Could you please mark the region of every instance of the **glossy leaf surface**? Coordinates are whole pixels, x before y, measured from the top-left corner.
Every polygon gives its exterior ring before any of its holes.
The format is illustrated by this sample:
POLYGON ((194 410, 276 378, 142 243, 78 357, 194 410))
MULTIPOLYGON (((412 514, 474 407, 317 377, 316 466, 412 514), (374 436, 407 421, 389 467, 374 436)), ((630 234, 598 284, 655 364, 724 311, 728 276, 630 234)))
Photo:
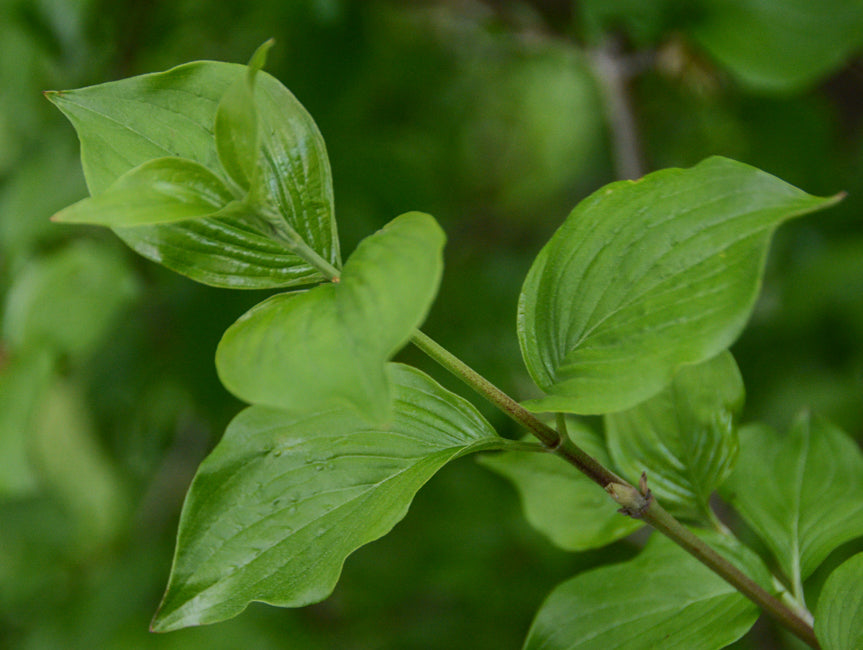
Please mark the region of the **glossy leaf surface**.
POLYGON ((863 534, 863 454, 855 442, 842 431, 823 418, 805 415, 798 419, 787 434, 783 435, 764 425, 750 425, 740 429, 740 455, 738 464, 721 491, 772 551, 795 590, 799 591, 801 582, 838 546, 863 534))
POLYGON ((731 354, 725 352, 708 361, 681 369, 668 386, 655 396, 628 410, 610 414, 605 417, 608 446, 615 464, 630 481, 637 483, 642 472, 646 472, 650 488, 665 508, 682 517, 709 523, 711 517, 708 503, 710 496, 729 474, 737 458, 738 448, 736 418, 743 406, 744 390, 739 370, 731 354))
POLYGON ((195 162, 179 158, 167 157, 151 160, 125 173, 103 192, 73 204, 54 215, 53 220, 68 223, 84 223, 116 227, 129 227, 165 223, 212 216, 231 202, 235 198, 223 181, 206 168, 195 162))
POLYGON ((813 197, 753 167, 715 156, 689 169, 667 169, 637 180, 612 183, 581 202, 536 258, 523 287, 519 305, 519 337, 524 358, 533 379, 548 395, 524 404, 532 410, 583 413, 605 413, 629 408, 662 390, 681 366, 708 360, 729 346, 743 329, 757 297, 770 237, 780 222, 831 204, 837 199, 813 197))
POLYGON ((810 85, 845 63, 846 59, 863 45, 863 4, 858 0, 822 0, 816 3, 809 0, 701 0, 700 18, 692 24, 691 32, 698 42, 737 77, 750 85, 763 89, 789 92, 810 85))
MULTIPOLYGON (((219 160, 214 134, 216 110, 226 90, 247 74, 247 66, 205 61, 183 65, 161 73, 150 74, 75 90, 48 93, 48 97, 69 118, 78 133, 85 176, 91 194, 98 195, 129 170, 154 158, 179 157, 197 162, 228 182, 219 160)), ((277 211, 313 250, 338 267, 340 263, 333 208, 331 173, 323 140, 311 117, 294 97, 278 80, 263 72, 256 74, 255 93, 262 160, 259 183, 277 211)), ((242 218, 237 216, 117 230, 119 236, 142 255, 206 284, 238 288, 261 288, 299 285, 320 279, 320 274, 242 218)))
MULTIPOLYGON (((616 505, 603 490, 575 468, 558 457, 547 453, 530 453, 514 450, 482 456, 479 460, 485 466, 510 480, 518 491, 526 517, 529 523, 558 546, 570 552, 602 547, 626 536, 642 526, 640 521, 620 514, 616 505)), ((611 461, 602 439, 584 425, 569 421, 569 434, 576 443, 606 467, 611 466, 611 461)))
POLYGON ((250 403, 303 411, 324 406, 349 404, 377 423, 387 419, 391 400, 384 363, 406 342, 425 317, 437 291, 442 271, 443 232, 430 215, 408 212, 361 242, 345 267, 339 283, 320 285, 305 293, 279 294, 261 303, 241 317, 225 333, 217 349, 216 362, 221 382, 238 397, 250 403))
POLYGON ((815 618, 815 633, 824 650, 843 650, 863 647, 863 571, 863 553, 859 553, 846 561, 832 572, 825 583, 819 595, 815 618))
POLYGON ((470 403, 446 391, 423 373, 406 366, 390 364, 387 369, 395 389, 394 417, 390 426, 382 428, 364 424, 351 408, 337 407, 295 414, 263 407, 250 407, 237 416, 214 451, 201 465, 184 504, 176 553, 169 586, 152 628, 159 631, 218 621, 237 615, 252 601, 295 607, 319 601, 331 594, 346 557, 357 548, 386 534, 405 514, 416 491, 444 464, 466 453, 505 445, 470 403))
MULTIPOLYGON (((731 643, 745 634, 758 618, 758 608, 723 580, 666 538, 654 533, 645 549, 634 560, 589 571, 559 585, 540 608, 524 646, 525 650, 593 650, 599 648, 626 648, 630 650, 715 650, 731 643)), ((762 580, 766 579, 766 569, 753 554, 736 549, 737 563, 754 572, 762 580)), ((709 542, 715 545, 719 538, 710 537, 709 542)))

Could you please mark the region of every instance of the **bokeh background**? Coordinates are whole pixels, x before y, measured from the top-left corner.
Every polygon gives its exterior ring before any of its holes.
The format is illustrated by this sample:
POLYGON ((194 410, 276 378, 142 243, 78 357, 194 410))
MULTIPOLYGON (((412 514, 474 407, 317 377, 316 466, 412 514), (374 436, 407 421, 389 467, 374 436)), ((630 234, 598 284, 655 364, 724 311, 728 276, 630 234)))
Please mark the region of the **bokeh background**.
MULTIPOLYGON (((468 458, 446 468, 420 492, 407 517, 391 534, 351 555, 335 593, 325 602, 296 611, 256 605, 231 622, 159 636, 146 632, 168 576, 179 511, 193 473, 241 405, 219 385, 212 356, 223 329, 266 294, 206 288, 137 257, 108 231, 52 224, 49 215, 86 194, 73 130, 40 91, 78 87, 165 69, 197 58, 244 62, 263 40, 276 38, 266 69, 289 87, 317 120, 331 157, 342 251, 402 212, 419 209, 435 215, 448 233, 445 280, 425 330, 515 397, 533 396, 518 350, 514 317, 520 285, 535 254, 580 198, 623 174, 691 164, 715 153, 750 162, 814 194, 849 193, 842 205, 781 227, 771 252, 763 293, 749 328, 733 349, 747 385, 746 420, 761 419, 783 429, 800 409, 813 408, 863 439, 863 58, 863 3, 858 0, 624 0, 442 1, 258 0, 250 3, 185 0, 0 0, 0 647, 13 649, 244 648, 519 648, 535 611, 554 585, 596 562, 619 561, 637 550, 626 540, 596 553, 572 554, 558 550, 524 522, 513 488, 468 458)), ((738 648, 797 647, 763 622, 738 648)), ((454 389, 465 392, 412 350, 402 354, 454 389)), ((519 434, 502 416, 480 405, 505 436, 519 434)))

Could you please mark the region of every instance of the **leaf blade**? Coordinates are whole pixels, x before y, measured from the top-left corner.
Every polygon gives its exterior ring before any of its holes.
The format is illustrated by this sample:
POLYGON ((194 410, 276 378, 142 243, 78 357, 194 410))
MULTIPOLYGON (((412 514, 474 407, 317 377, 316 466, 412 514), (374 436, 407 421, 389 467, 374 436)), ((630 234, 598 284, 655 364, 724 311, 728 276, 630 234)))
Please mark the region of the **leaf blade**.
POLYGON ((103 192, 78 202, 55 214, 51 220, 66 223, 82 223, 116 227, 133 227, 143 225, 153 225, 213 216, 235 198, 223 181, 205 167, 189 160, 172 157, 165 157, 148 161, 125 173, 103 192))
POLYGON ((829 205, 839 198, 815 198, 757 169, 715 156, 692 168, 660 170, 639 180, 612 183, 581 202, 537 257, 525 281, 519 303, 518 328, 523 357, 533 379, 548 396, 524 403, 527 408, 540 412, 604 413, 630 408, 665 387, 680 367, 709 359, 728 347, 741 331, 755 303, 771 234, 782 221, 829 205))
MULTIPOLYGON (((712 572, 666 538, 654 534, 643 552, 630 561, 585 572, 557 586, 540 608, 524 646, 524 650, 572 650, 600 648, 625 648, 633 650, 650 650, 655 648, 687 650, 711 650, 730 644, 748 631, 758 617, 758 608, 712 572)), ((764 580, 767 572, 753 555, 734 548, 733 554, 738 556, 764 580)))
POLYGON ((152 627, 157 631, 214 622, 237 615, 252 600, 293 608, 321 600, 331 593, 346 557, 355 549, 385 534, 403 517, 414 494, 443 464, 465 453, 505 445, 470 403, 446 391, 419 370, 393 363, 387 368, 396 387, 395 417, 389 430, 370 426, 357 419, 349 408, 333 408, 297 415, 262 407, 251 407, 238 415, 213 453, 202 463, 184 505, 176 555, 168 588, 152 627))
POLYGON ((650 399, 630 409, 605 415, 607 440, 611 456, 626 477, 636 483, 642 472, 646 472, 653 492, 667 509, 680 516, 710 524, 713 518, 708 502, 711 495, 732 470, 738 451, 736 420, 743 406, 744 390, 741 376, 733 357, 727 351, 706 362, 683 368, 666 388, 650 399))
POLYGON ((424 319, 436 293, 442 272, 443 232, 431 216, 420 213, 406 213, 360 243, 346 266, 338 284, 321 285, 303 294, 279 294, 251 309, 226 331, 216 352, 216 365, 222 383, 233 393, 247 402, 291 410, 346 402, 375 421, 386 421, 389 409, 389 390, 384 364, 408 339, 424 319))
POLYGON ((863 535, 863 452, 845 433, 824 419, 803 414, 784 437, 765 425, 751 425, 740 429, 741 452, 738 464, 721 491, 767 545, 776 558, 798 598, 802 591, 802 583, 834 548, 847 541, 863 535))
POLYGON ((863 646, 863 593, 859 586, 863 583, 863 553, 859 553, 847 560, 833 571, 822 588, 817 604, 815 620, 815 634, 825 650, 841 650, 863 646))

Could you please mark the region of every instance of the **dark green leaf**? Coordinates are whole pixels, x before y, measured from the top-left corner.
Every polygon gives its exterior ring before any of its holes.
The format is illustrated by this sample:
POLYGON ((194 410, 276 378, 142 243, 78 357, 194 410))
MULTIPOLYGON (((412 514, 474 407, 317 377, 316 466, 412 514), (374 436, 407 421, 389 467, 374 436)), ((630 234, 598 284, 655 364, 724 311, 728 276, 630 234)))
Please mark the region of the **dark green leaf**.
POLYGON ((230 177, 245 190, 249 190, 257 174, 260 147, 257 112, 254 96, 255 76, 265 65, 267 51, 273 46, 273 41, 269 40, 260 46, 251 58, 246 75, 232 84, 221 99, 216 113, 214 132, 220 162, 230 177))
POLYGON ((307 292, 279 294, 252 308, 226 331, 216 353, 216 363, 222 383, 233 393, 247 402, 292 410, 350 404, 377 423, 388 418, 390 397, 384 363, 406 342, 425 317, 437 291, 442 269, 443 232, 430 215, 408 212, 361 242, 345 267, 339 283, 320 285, 307 292))
POLYGON ((740 79, 754 87, 788 92, 801 89, 841 66, 852 53, 863 45, 863 3, 859 0, 769 0, 700 0, 700 19, 693 23, 691 33, 714 57, 740 79))
POLYGON ((632 481, 636 481, 646 471, 651 489, 666 508, 685 518, 710 523, 712 516, 708 502, 711 494, 728 476, 737 458, 738 446, 736 419, 743 405, 744 389, 738 368, 730 353, 723 352, 712 360, 682 369, 668 386, 655 396, 629 410, 605 415, 609 451, 617 467, 632 481))
MULTIPOLYGON (((532 526, 547 536, 558 546, 570 551, 578 551, 602 547, 626 536, 641 527, 642 523, 633 518, 622 516, 608 494, 571 465, 554 455, 546 453, 529 453, 513 450, 483 456, 479 459, 482 464, 512 481, 520 495, 526 518, 532 526)), ((611 466, 611 461, 603 441, 586 426, 574 421, 569 421, 569 433, 575 442, 605 466, 611 466)))
POLYGON ((863 647, 863 571, 863 553, 859 553, 846 561, 831 573, 820 593, 815 618, 815 629, 816 635, 824 650, 844 650, 863 647))
POLYGON ((737 466, 721 491, 772 551, 798 597, 802 595, 802 581, 838 546, 863 534, 863 454, 851 438, 823 418, 805 415, 798 419, 785 436, 764 425, 750 425, 740 429, 740 456, 737 466))
MULTIPOLYGON (((194 62, 170 70, 76 90, 48 93, 48 98, 58 106, 74 125, 82 144, 82 161, 90 194, 98 195, 129 170, 150 160, 167 156, 185 158, 200 164, 224 179, 214 139, 214 123, 219 102, 230 86, 249 72, 245 66, 214 62, 194 62)), ((260 186, 276 210, 310 247, 336 267, 340 262, 334 217, 330 167, 322 137, 309 114, 280 82, 262 71, 256 75, 255 92, 261 151, 260 186)), ((119 236, 139 253, 189 277, 211 285, 238 288, 261 288, 299 285, 322 279, 320 273, 242 218, 235 216, 117 230, 119 236)))
POLYGON ((357 548, 386 534, 405 514, 416 491, 444 464, 466 453, 505 445, 472 406, 411 367, 389 364, 388 373, 394 387, 394 416, 390 426, 381 428, 365 425, 352 408, 338 407, 295 414, 262 407, 247 408, 231 424, 221 442, 200 467, 184 504, 173 570, 168 588, 152 629, 162 631, 223 620, 239 613, 252 601, 295 607, 319 601, 331 594, 347 556, 357 548))
POLYGON ((165 157, 151 160, 125 173, 103 192, 73 204, 54 215, 53 220, 61 222, 97 224, 112 227, 126 227, 158 224, 212 216, 233 200, 234 196, 222 180, 206 168, 192 161, 173 157, 165 157))
MULTIPOLYGON (((654 534, 643 552, 633 560, 589 571, 561 584, 552 592, 539 611, 525 643, 525 650, 562 650, 618 648, 633 650, 715 650, 731 643, 745 634, 758 618, 758 608, 722 579, 666 538, 654 534)), ((740 549, 731 549, 733 554, 762 581, 768 579, 766 570, 755 556, 740 549)), ((707 539, 713 543, 720 542, 719 537, 711 536, 707 539)))
POLYGON ((713 157, 690 169, 666 169, 637 180, 612 183, 581 202, 537 257, 523 287, 519 308, 519 335, 524 358, 532 377, 548 395, 525 405, 536 412, 605 413, 629 408, 655 394, 668 383, 680 367, 710 359, 731 344, 742 330, 756 300, 771 234, 782 221, 830 205, 838 199, 813 197, 759 170, 731 160, 713 157))

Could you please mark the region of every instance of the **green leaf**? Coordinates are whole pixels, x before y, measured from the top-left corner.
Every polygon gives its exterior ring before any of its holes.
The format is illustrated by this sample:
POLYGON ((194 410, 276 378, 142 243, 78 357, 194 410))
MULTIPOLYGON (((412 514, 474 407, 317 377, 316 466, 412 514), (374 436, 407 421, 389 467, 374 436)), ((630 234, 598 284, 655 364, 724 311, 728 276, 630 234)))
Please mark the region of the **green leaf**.
POLYGON ((255 77, 265 64, 267 52, 275 42, 271 39, 261 45, 251 58, 246 76, 234 82, 225 93, 218 106, 215 119, 215 140, 220 162, 230 177, 245 190, 249 190, 257 176, 260 148, 257 112, 254 96, 255 77))
MULTIPOLYGON (((247 66, 205 61, 183 65, 161 73, 150 74, 75 90, 47 93, 47 97, 69 118, 78 133, 85 176, 91 194, 98 195, 130 169, 155 158, 178 157, 199 163, 227 182, 219 161, 214 135, 214 125, 219 102, 229 88, 248 74, 247 66)), ((322 137, 309 114, 279 81, 262 71, 256 75, 255 94, 262 161, 259 183, 280 216, 310 247, 334 266, 341 266, 335 225, 330 167, 322 137)), ((320 280, 320 273, 240 215, 117 230, 117 234, 141 255, 209 285, 237 288, 291 287, 320 280)))
POLYGON ((855 442, 842 431, 823 418, 803 414, 795 423, 787 435, 782 435, 765 425, 750 425, 740 429, 740 456, 737 466, 721 491, 772 551, 789 580, 796 597, 802 596, 802 582, 838 546, 863 534, 863 454, 855 442))
POLYGON ((782 221, 830 205, 838 199, 813 197, 753 167, 715 156, 689 169, 666 169, 637 180, 612 183, 581 202, 536 258, 520 295, 518 327, 522 352, 530 374, 547 396, 524 405, 537 412, 605 413, 629 408, 659 392, 682 366, 708 360, 729 346, 741 332, 757 297, 771 234, 782 221))
POLYGON ((135 279, 124 259, 102 243, 88 241, 79 241, 44 257, 33 260, 21 272, 7 295, 2 328, 2 337, 13 350, 33 349, 45 346, 56 352, 79 358, 91 353, 102 341, 137 291, 135 279))
POLYGON ((307 292, 279 294, 252 308, 226 331, 215 354, 220 378, 228 390, 247 402, 295 411, 349 403, 373 421, 382 422, 389 416, 390 394, 384 362, 405 344, 425 317, 437 291, 442 269, 443 232, 430 215, 408 212, 361 242, 347 263, 339 283, 320 285, 307 292))
POLYGON ((609 450, 616 465, 630 481, 637 482, 642 472, 646 472, 651 490, 665 507, 679 516, 709 524, 713 518, 708 502, 712 493, 728 476, 737 458, 738 446, 736 419, 743 406, 744 388, 740 373, 731 353, 723 352, 712 360, 683 368, 668 386, 655 396, 631 409, 604 416, 609 450))
POLYGON ((863 553, 859 553, 846 561, 831 573, 821 591, 818 601, 815 618, 815 633, 824 650, 844 650, 863 647, 863 577, 863 553))
POLYGON ((234 200, 234 196, 222 180, 202 165, 189 160, 171 157, 152 159, 125 173, 103 192, 78 202, 60 211, 52 217, 53 221, 72 223, 85 223, 116 227, 127 227, 165 223, 212 216, 234 200))
POLYGON ((383 429, 363 423, 350 408, 313 409, 297 414, 261 407, 250 407, 235 417, 218 446, 201 465, 189 491, 182 513, 176 553, 167 592, 152 625, 157 632, 219 621, 239 614, 252 600, 293 608, 325 599, 335 586, 347 555, 387 533, 404 516, 415 493, 444 464, 464 454, 505 445, 473 407, 414 368, 390 363, 387 370, 394 387, 394 415, 391 425, 383 429))
MULTIPOLYGON (((558 457, 547 453, 529 453, 513 450, 480 457, 479 462, 493 471, 509 479, 518 490, 527 521, 558 546, 568 551, 579 551, 602 547, 628 535, 642 526, 641 521, 619 514, 616 505, 603 490, 575 468, 558 457)), ((603 440, 582 423, 572 420, 568 422, 570 438, 605 466, 610 466, 611 462, 603 440)))
POLYGON ((696 40, 736 76, 746 83, 757 88, 786 92, 801 90, 843 65, 850 55, 863 46, 863 3, 859 0, 769 0, 700 0, 700 19, 694 22, 690 31, 696 40))
POLYGON ((95 427, 82 397, 72 384, 56 379, 40 404, 29 435, 29 453, 33 467, 37 470, 41 483, 53 493, 71 516, 75 524, 76 541, 84 549, 100 548, 125 526, 128 507, 124 487, 114 466, 98 443, 95 427))
POLYGON ((27 353, 7 357, 0 347, 0 496, 4 497, 25 495, 36 490, 39 485, 39 478, 31 462, 29 447, 35 419, 53 374, 54 360, 50 351, 44 348, 29 349, 27 353))
MULTIPOLYGON (((722 579, 666 538, 654 534, 644 550, 633 560, 585 572, 558 586, 540 608, 524 646, 525 650, 566 650, 606 648, 625 648, 629 650, 712 650, 726 646, 745 634, 758 618, 758 608, 722 579)), ((769 578, 766 570, 757 558, 741 549, 732 549, 732 553, 762 581, 769 578)), ((711 543, 721 543, 718 537, 710 536, 711 543)))

